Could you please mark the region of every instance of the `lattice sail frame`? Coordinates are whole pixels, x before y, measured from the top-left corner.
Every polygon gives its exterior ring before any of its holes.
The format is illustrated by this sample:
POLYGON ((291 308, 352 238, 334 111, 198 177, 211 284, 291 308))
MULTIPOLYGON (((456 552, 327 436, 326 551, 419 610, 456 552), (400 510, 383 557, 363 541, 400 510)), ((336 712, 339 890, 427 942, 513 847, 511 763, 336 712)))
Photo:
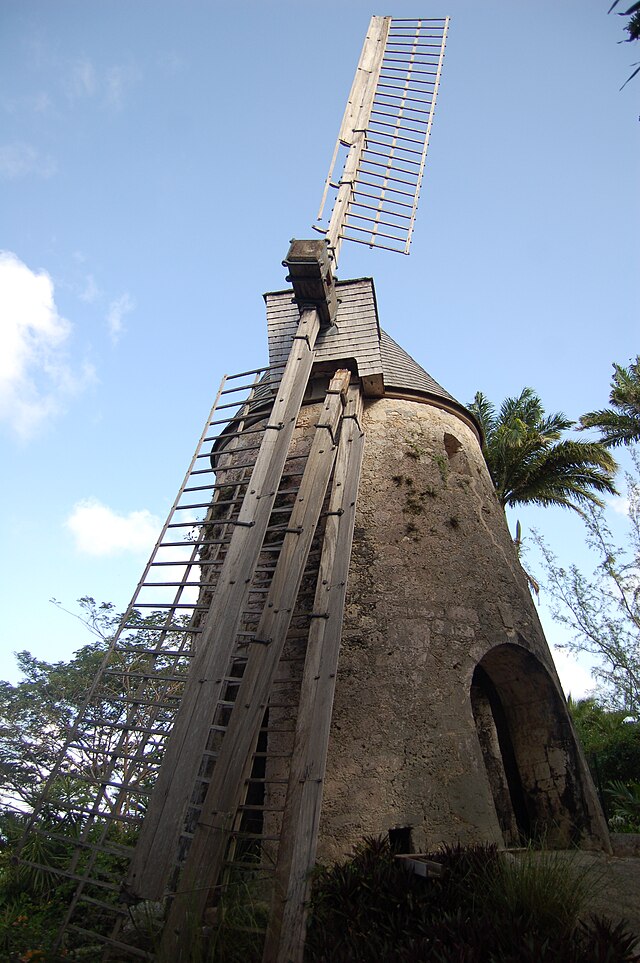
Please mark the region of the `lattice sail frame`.
POLYGON ((336 257, 343 239, 409 255, 442 68, 450 18, 405 20, 374 16, 371 20, 334 151, 314 229, 325 234, 336 257), (338 181, 333 178, 341 147, 349 149, 338 181), (328 227, 322 225, 323 211, 332 197, 333 206, 328 227))

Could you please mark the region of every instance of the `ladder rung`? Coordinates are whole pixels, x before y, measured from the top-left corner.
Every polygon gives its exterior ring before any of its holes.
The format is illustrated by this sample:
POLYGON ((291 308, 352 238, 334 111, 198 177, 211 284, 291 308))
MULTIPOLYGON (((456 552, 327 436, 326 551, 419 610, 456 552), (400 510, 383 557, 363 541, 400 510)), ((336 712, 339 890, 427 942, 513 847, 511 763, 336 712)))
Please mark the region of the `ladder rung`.
MULTIPOLYGON (((230 432, 221 431, 219 434, 212 437, 208 437, 203 440, 203 443, 208 442, 216 443, 228 439, 239 437, 245 437, 251 434, 260 434, 264 433, 264 426, 254 428, 248 427, 242 430, 230 432)), ((206 458, 211 459, 212 455, 217 455, 218 452, 199 453, 196 458, 206 458)), ((224 423, 230 423, 227 418, 224 423)), ((209 424, 215 424, 213 422, 209 424)))
POLYGON ((102 779, 97 776, 90 776, 75 772, 73 778, 85 783, 101 787, 110 787, 126 791, 128 793, 139 795, 149 796, 151 792, 151 788, 138 788, 114 781, 102 779))
MULTIPOLYGON (((192 520, 187 522, 174 522, 166 524, 167 529, 172 528, 201 528, 205 523, 205 519, 200 519, 196 520, 192 520)), ((190 564, 194 565, 198 562, 186 560, 183 564, 190 564)), ((185 543, 188 544, 194 545, 198 543, 196 542, 185 543)))
MULTIPOLYGON (((116 652, 125 652, 133 654, 140 654, 151 655, 158 658, 192 658, 194 653, 182 650, 174 650, 143 648, 135 646, 125 646, 118 646, 116 652)), ((186 634, 192 634, 196 632, 202 632, 204 629, 183 629, 182 632, 186 634)))
POLYGON ((47 865, 20 857, 19 862, 32 868, 69 878, 82 883, 94 885, 112 892, 119 893, 120 887, 112 883, 83 876, 60 868, 52 865, 47 865))
POLYGON ((157 682, 185 682, 188 678, 187 674, 181 675, 171 675, 167 676, 154 673, 131 672, 127 670, 106 669, 104 675, 111 676, 121 679, 139 679, 157 682))
MULTIPOLYGON (((150 563, 150 567, 169 566, 175 567, 191 565, 196 565, 200 567, 214 565, 222 565, 222 560, 218 559, 212 560, 204 560, 192 561, 176 559, 169 561, 154 561, 150 563)), ((180 545, 184 547, 190 543, 181 542, 180 545)))
POLYGON ((75 846, 91 851, 97 852, 120 857, 128 857, 133 853, 135 846, 126 846, 122 844, 107 843, 97 844, 75 837, 66 836, 62 834, 53 832, 46 828, 42 828, 36 823, 30 831, 47 839, 54 839, 67 844, 71 843, 75 846))
MULTIPOLYGON (((200 547, 204 545, 224 545, 229 544, 230 539, 209 540, 199 540, 196 542, 183 541, 171 542, 164 542, 160 544, 159 548, 177 547, 184 548, 192 547, 196 545, 200 547)), ((171 564, 181 564, 175 561, 171 564)), ((192 564, 200 564, 195 562, 192 564)))
MULTIPOLYGON (((208 610, 211 605, 192 603, 176 603, 154 602, 136 602, 136 608, 150 608, 159 611, 169 611, 177 609, 189 609, 194 611, 199 610, 208 610)), ((149 583, 144 587, 148 588, 153 586, 153 583, 149 583)), ((187 626, 182 631, 188 631, 187 626)))
POLYGON ((89 937, 93 940, 97 939, 119 949, 125 950, 128 957, 132 955, 150 961, 154 958, 151 954, 144 951, 129 944, 126 944, 113 938, 88 929, 70 921, 67 925, 69 929, 89 937))
MULTIPOLYGON (((242 452, 251 451, 258 451, 261 446, 259 445, 253 445, 251 446, 239 446, 234 448, 228 452, 223 452, 226 454, 230 454, 235 455, 242 452)), ((230 464, 229 468, 232 469, 236 466, 230 464)), ((230 487, 236 483, 230 482, 229 485, 230 487)))
POLYGON ((240 830, 232 830, 228 835, 238 838, 278 842, 280 841, 280 835, 266 835, 255 833, 251 833, 240 830))
POLYGON ((270 371, 280 368, 284 368, 287 362, 274 362, 274 363, 266 366, 226 376, 226 380, 229 381, 234 380, 238 378, 270 371))
MULTIPOLYGON (((109 695, 108 701, 112 704, 121 704, 137 706, 149 709, 164 709, 173 710, 177 709, 181 696, 168 696, 174 700, 172 703, 164 702, 160 702, 155 699, 151 702, 147 699, 126 697, 128 696, 109 695)), ((148 681, 155 681, 150 677, 146 676, 148 681)), ((105 699, 108 695, 106 692, 105 699)))
POLYGON ((135 733, 142 733, 160 738, 165 738, 169 735, 168 731, 139 726, 133 723, 118 723, 105 719, 91 720, 91 726, 99 726, 116 731, 135 733))
POLYGON ((288 786, 290 780, 286 779, 275 779, 263 777, 250 777, 245 780, 245 783, 255 783, 267 785, 283 785, 288 786))
POLYGON ((127 909, 123 906, 99 900, 82 892, 78 896, 79 901, 92 904, 107 910, 117 915, 128 917, 129 914, 127 909))
MULTIPOLYGON (((185 580, 183 581, 164 582, 148 581, 143 584, 142 588, 171 587, 208 587, 209 583, 200 580, 196 581, 190 580, 185 580)), ((136 603, 137 608, 140 603, 136 603)))
MULTIPOLYGON (((162 636, 190 634, 199 630, 187 626, 166 624, 162 625, 155 625, 149 624, 144 621, 135 621, 126 623, 122 628, 125 629, 143 630, 147 633, 158 633, 162 636)), ((136 651, 145 651, 141 647, 136 647, 136 651)), ((159 651, 157 648, 149 651, 159 651)))
MULTIPOLYGON (((215 409, 216 412, 222 410, 232 408, 236 410, 240 409, 250 404, 252 400, 248 397, 246 400, 238 399, 232 402, 224 404, 218 404, 215 409)), ((251 413, 248 411, 238 411, 238 417, 245 417, 251 413)))
MULTIPOLYGON (((119 750, 113 750, 112 755, 116 758, 128 761, 143 762, 148 765, 151 764, 156 767, 159 767, 161 760, 155 758, 151 753, 147 755, 134 753, 134 754, 123 752, 119 750)), ((158 750, 158 747, 154 746, 154 750, 158 750)))

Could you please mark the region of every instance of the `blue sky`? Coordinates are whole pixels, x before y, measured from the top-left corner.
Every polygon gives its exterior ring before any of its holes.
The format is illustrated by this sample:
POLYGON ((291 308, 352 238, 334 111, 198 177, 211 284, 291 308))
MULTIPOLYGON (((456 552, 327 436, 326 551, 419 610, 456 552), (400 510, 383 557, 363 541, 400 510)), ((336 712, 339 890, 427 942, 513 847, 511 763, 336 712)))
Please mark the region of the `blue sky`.
MULTIPOLYGON (((450 36, 411 257, 345 244, 341 256, 340 277, 374 275, 382 324, 431 374, 464 403, 479 389, 497 401, 532 384, 550 409, 573 417, 607 402, 612 361, 626 363, 639 352, 637 316, 639 80, 619 91, 639 50, 620 43, 623 21, 606 13, 607 0, 453 1, 419 8, 398 0, 392 10, 374 10, 365 2, 252 2, 4 0, 0 10, 0 439, 2 451, 2 623, 0 677, 15 678, 12 651, 25 648, 46 659, 66 658, 88 638, 83 626, 48 602, 53 596, 70 610, 82 594, 126 607, 159 525, 171 506, 222 374, 259 366, 267 360, 262 292, 284 287, 283 259, 291 236, 308 237, 370 14, 452 16, 450 36)), ((583 525, 564 511, 519 511, 525 531, 537 525, 563 561, 583 558, 583 525)), ((565 685, 578 692, 584 676, 562 669, 565 685)), ((550 641, 562 637, 545 616, 550 641)))

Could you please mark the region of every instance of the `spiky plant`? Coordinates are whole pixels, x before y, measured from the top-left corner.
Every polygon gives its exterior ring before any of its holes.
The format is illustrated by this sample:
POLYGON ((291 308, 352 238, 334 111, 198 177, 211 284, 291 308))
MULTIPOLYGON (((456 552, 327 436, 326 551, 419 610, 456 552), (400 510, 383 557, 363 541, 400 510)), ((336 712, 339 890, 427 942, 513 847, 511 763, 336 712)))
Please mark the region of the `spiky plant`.
POLYGON ((610 401, 611 408, 585 413, 580 419, 580 431, 591 427, 601 432, 600 443, 608 447, 615 447, 621 445, 629 445, 640 442, 640 356, 636 356, 635 362, 626 367, 617 364, 613 364, 614 372, 611 384, 610 401))
POLYGON ((504 507, 525 504, 568 507, 582 514, 584 508, 590 505, 603 505, 598 495, 617 493, 612 479, 618 465, 601 442, 576 441, 561 437, 574 423, 561 412, 546 415, 539 396, 527 386, 518 396, 506 398, 498 411, 485 395, 478 392, 469 408, 476 415, 484 434, 483 451, 500 504, 504 507))

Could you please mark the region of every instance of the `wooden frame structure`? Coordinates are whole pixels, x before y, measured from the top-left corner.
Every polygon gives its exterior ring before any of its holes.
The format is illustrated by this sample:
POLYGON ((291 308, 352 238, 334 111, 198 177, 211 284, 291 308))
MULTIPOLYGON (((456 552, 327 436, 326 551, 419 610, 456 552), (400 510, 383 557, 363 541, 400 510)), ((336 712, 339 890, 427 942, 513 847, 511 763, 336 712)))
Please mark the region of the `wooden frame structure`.
POLYGON ((220 901, 230 872, 245 871, 266 886, 271 908, 264 940, 263 963, 298 963, 302 959, 310 872, 314 864, 364 439, 361 420, 366 379, 344 367, 338 351, 314 429, 299 430, 308 385, 327 379, 314 370, 315 346, 321 331, 331 331, 337 307, 332 271, 343 239, 408 253, 442 67, 448 20, 393 21, 388 17, 372 17, 336 145, 320 209, 333 192, 333 211, 323 241, 294 242, 287 258, 300 317, 285 364, 225 377, 173 507, 85 704, 24 834, 52 835, 43 817, 49 803, 65 806, 55 793, 58 776, 71 771, 94 785, 93 802, 73 809, 79 830, 74 854, 66 867, 23 861, 77 883, 58 941, 72 933, 104 941, 105 957, 189 961, 188 935, 220 901), (137 934, 135 905, 168 901, 167 914, 157 952, 137 934), (80 775, 84 733, 101 730, 108 734, 102 755, 85 760, 92 777, 80 775), (348 149, 343 171, 337 183, 332 177, 341 146, 348 149), (98 920, 90 931, 83 925, 81 910, 90 905, 98 920), (283 686, 295 691, 280 703, 283 686))

